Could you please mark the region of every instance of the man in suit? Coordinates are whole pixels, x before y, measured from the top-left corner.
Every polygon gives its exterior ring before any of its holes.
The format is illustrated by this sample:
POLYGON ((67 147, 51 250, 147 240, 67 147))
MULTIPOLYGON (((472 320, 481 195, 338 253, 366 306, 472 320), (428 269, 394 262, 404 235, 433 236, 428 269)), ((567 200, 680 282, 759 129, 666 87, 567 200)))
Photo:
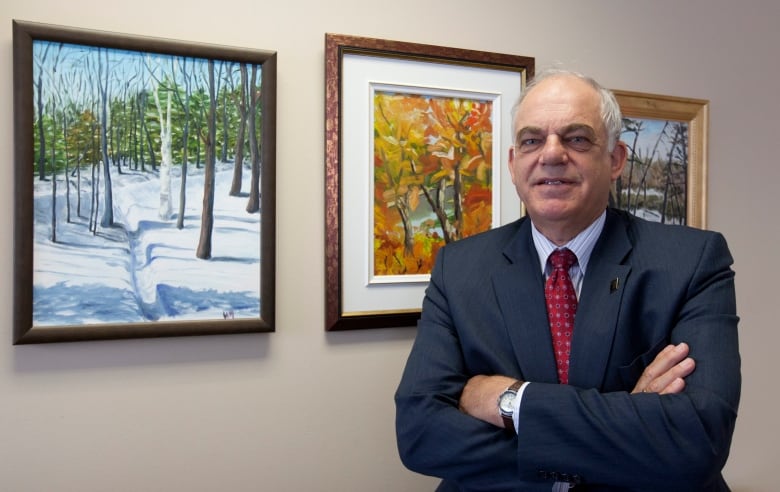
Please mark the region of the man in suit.
POLYGON ((442 478, 440 491, 493 491, 576 490, 729 491, 721 473, 728 454, 737 413, 741 383, 732 259, 724 238, 719 233, 649 222, 608 207, 610 188, 626 164, 627 148, 619 139, 622 118, 613 94, 588 77, 570 72, 548 72, 529 85, 512 114, 514 142, 509 152, 510 175, 528 215, 513 223, 451 244, 439 251, 423 304, 417 335, 396 395, 396 432, 401 460, 411 470, 442 478), (544 282, 553 273, 547 255, 560 248, 572 250, 577 260, 568 270, 577 297, 573 334, 561 342, 548 322, 544 282))

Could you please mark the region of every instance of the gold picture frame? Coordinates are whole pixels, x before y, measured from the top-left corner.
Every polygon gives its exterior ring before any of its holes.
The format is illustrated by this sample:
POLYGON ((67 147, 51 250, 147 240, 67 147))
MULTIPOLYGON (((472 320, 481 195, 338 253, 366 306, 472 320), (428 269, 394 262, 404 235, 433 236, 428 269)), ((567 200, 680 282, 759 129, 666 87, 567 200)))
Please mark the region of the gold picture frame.
MULTIPOLYGON (((613 90, 623 113, 625 127, 626 119, 662 122, 682 122, 687 124, 687 160, 685 172, 685 224, 699 228, 706 228, 707 220, 707 168, 708 164, 707 147, 709 100, 618 90, 613 90)), ((629 149, 629 158, 631 158, 631 149, 629 149)))

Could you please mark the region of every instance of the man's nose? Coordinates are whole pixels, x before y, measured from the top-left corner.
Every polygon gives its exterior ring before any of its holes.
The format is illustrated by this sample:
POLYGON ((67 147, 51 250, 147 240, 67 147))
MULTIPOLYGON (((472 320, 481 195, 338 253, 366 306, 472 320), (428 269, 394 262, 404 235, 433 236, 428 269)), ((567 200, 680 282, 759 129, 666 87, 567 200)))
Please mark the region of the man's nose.
POLYGON ((564 163, 566 154, 563 143, 558 135, 548 135, 545 140, 545 142, 540 154, 540 163, 547 165, 554 165, 564 163))

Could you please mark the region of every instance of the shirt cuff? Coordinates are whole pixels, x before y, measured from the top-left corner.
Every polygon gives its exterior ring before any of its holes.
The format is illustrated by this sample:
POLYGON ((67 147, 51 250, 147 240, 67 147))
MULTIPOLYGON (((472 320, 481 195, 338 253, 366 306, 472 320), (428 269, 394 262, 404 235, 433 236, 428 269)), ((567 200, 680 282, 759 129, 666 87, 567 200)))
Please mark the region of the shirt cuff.
POLYGON ((517 396, 514 400, 513 416, 513 423, 515 428, 516 434, 519 430, 519 411, 523 394, 529 382, 524 382, 520 387, 517 392, 517 396))

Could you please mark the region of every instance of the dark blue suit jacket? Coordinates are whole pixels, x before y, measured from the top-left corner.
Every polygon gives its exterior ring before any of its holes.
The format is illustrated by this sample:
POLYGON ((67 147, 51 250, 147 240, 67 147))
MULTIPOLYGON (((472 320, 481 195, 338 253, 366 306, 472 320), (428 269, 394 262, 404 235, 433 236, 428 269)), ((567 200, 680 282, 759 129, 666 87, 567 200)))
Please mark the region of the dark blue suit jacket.
POLYGON ((426 294, 417 336, 395 398, 397 410, 396 425, 400 456, 406 467, 421 473, 444 478, 440 490, 467 491, 549 491, 554 480, 581 481, 575 490, 719 491, 728 489, 720 473, 728 454, 737 413, 741 382, 732 258, 722 234, 649 222, 609 208, 604 228, 587 266, 580 295, 570 362, 570 385, 558 385, 543 295, 543 280, 528 218, 448 245, 439 252, 426 294), (505 375, 531 382, 524 394, 519 415, 519 436, 508 436, 503 430, 458 411, 458 402, 463 387, 471 375, 505 375), (678 395, 629 394, 643 371, 665 345, 686 341, 697 368, 686 380, 686 389, 678 395))

